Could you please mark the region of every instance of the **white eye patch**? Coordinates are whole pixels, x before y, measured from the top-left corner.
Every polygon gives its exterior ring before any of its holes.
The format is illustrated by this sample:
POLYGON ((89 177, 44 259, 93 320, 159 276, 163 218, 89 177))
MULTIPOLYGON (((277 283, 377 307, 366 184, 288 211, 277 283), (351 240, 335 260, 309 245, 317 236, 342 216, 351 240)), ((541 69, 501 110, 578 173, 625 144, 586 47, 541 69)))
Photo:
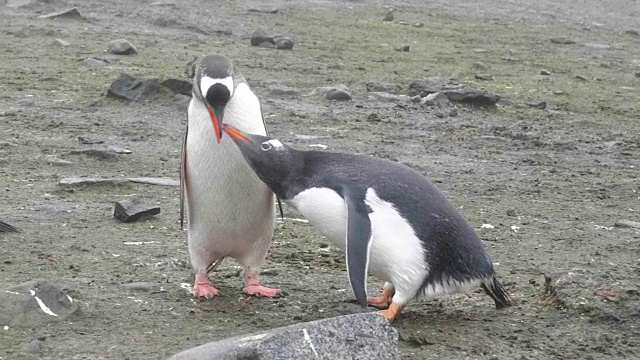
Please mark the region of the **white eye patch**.
POLYGON ((234 86, 233 77, 228 77, 221 79, 216 79, 205 76, 202 76, 200 83, 200 89, 203 97, 206 97, 208 91, 210 87, 216 84, 221 84, 228 88, 231 97, 233 96, 234 86))
POLYGON ((263 142, 261 145, 261 149, 264 151, 268 151, 274 148, 277 150, 283 148, 283 144, 278 140, 277 139, 273 139, 263 142))

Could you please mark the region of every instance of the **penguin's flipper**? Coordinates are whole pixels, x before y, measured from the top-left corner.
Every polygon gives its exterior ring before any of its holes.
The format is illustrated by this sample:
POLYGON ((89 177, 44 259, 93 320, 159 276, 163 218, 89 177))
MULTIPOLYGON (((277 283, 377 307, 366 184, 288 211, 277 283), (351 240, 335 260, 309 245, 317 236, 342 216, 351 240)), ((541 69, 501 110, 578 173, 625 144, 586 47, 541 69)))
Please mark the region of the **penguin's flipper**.
POLYGON ((186 155, 187 157, 186 150, 186 146, 188 131, 188 125, 187 125, 182 145, 182 150, 180 170, 180 229, 184 230, 185 207, 186 185, 186 155))
POLYGON ((371 223, 368 213, 368 208, 362 197, 356 195, 356 192, 347 187, 342 189, 342 193, 347 209, 346 244, 346 257, 347 267, 350 283, 358 303, 364 307, 368 306, 366 286, 372 230, 371 232, 371 223))

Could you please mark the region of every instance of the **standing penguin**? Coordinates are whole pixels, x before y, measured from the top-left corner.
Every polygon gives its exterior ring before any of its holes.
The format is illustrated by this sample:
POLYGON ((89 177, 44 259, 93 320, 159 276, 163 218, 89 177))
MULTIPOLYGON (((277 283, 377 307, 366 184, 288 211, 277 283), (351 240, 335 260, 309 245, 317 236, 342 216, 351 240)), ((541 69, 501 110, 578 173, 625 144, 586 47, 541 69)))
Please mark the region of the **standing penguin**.
POLYGON ((496 278, 491 259, 485 251, 483 244, 471 226, 428 179, 416 171, 399 163, 372 157, 327 152, 295 150, 275 139, 259 135, 245 134, 230 126, 225 126, 223 130, 233 138, 247 161, 259 177, 282 199, 297 209, 326 237, 346 252, 347 269, 351 286, 359 303, 385 309, 379 312, 391 322, 408 302, 416 296, 433 296, 454 293, 479 284, 494 301, 497 309, 511 305, 510 297, 496 278), (368 271, 386 282, 381 295, 367 298, 366 281, 368 271))
POLYGON ((183 144, 181 171, 181 228, 184 221, 184 206, 188 211, 188 243, 191 262, 196 275, 192 292, 195 297, 212 298, 220 293, 208 279, 208 273, 220 264, 225 257, 229 256, 239 261, 244 267, 244 292, 251 295, 274 297, 280 295, 281 290, 260 286, 259 272, 273 236, 275 221, 275 209, 274 194, 255 174, 243 158, 242 154, 229 138, 221 139, 223 121, 245 131, 263 135, 267 134, 258 98, 251 90, 243 77, 226 57, 218 55, 208 55, 199 60, 196 66, 193 84, 193 95, 188 110, 188 123, 183 144))

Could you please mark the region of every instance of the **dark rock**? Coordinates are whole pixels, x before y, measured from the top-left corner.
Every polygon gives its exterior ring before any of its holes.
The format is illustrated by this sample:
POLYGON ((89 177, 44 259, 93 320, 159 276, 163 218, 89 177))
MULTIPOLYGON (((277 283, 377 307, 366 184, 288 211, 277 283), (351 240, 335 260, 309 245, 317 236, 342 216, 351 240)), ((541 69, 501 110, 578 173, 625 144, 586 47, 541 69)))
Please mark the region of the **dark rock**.
POLYGON ((173 356, 169 360, 229 360, 246 359, 267 360, 328 359, 338 360, 345 359, 390 360, 400 360, 398 341, 398 333, 383 317, 376 313, 363 313, 325 319, 288 326, 249 336, 240 336, 206 344, 184 351, 173 356))
POLYGON ((540 109, 546 109, 547 105, 546 101, 537 101, 533 102, 529 102, 526 104, 530 107, 540 109))
POLYGON ((403 89, 399 85, 394 83, 376 82, 368 82, 370 83, 366 83, 366 90, 370 92, 385 92, 393 94, 397 94, 403 89))
POLYGON ((74 7, 70 9, 52 13, 43 15, 41 15, 38 17, 44 19, 55 18, 74 19, 78 20, 82 20, 83 18, 78 9, 74 7))
POLYGON ((91 57, 88 58, 82 61, 83 64, 89 67, 95 68, 100 67, 106 66, 108 64, 107 61, 104 60, 91 57))
POLYGON ((90 137, 86 136, 78 136, 77 139, 80 144, 100 144, 104 143, 104 140, 90 137))
POLYGON ((328 100, 347 101, 351 100, 352 98, 351 94, 346 90, 337 88, 333 88, 328 91, 327 91, 325 96, 328 100))
POLYGON ((439 108, 445 107, 449 105, 450 103, 448 97, 444 94, 440 92, 435 92, 437 93, 428 94, 426 97, 422 98, 420 104, 422 105, 431 106, 435 106, 439 108))
POLYGON ((474 75, 475 79, 487 81, 492 81, 496 79, 492 76, 488 74, 476 74, 474 75))
POLYGON ((0 222, 0 233, 5 232, 19 232, 19 230, 15 227, 5 222, 1 221, 0 222))
POLYGON ((625 34, 637 37, 640 37, 640 31, 639 31, 635 29, 629 29, 625 31, 625 34))
POLYGON ((108 51, 114 54, 119 55, 126 55, 137 54, 138 50, 126 39, 117 39, 112 41, 108 45, 108 51))
POLYGON ((249 8, 247 11, 251 13, 251 12, 256 13, 275 14, 279 12, 279 9, 275 8, 249 8))
POLYGON ((378 114, 374 113, 372 113, 367 116, 367 121, 370 122, 380 122, 381 120, 381 119, 378 114))
POLYGON ((78 310, 78 303, 64 292, 47 281, 42 279, 34 280, 12 287, 0 292, 0 326, 32 328, 39 327, 54 321, 62 321, 78 310))
POLYGON ((640 72, 636 72, 635 75, 635 77, 639 77, 640 79, 640 72))
POLYGON ((517 216, 516 210, 512 209, 508 209, 510 210, 506 210, 508 211, 506 212, 507 216, 513 217, 517 216))
POLYGON ((57 46, 63 47, 70 46, 70 44, 69 42, 62 39, 55 39, 52 43, 52 45, 57 46))
POLYGON ((134 199, 130 200, 125 200, 119 201, 115 203, 114 216, 117 219, 123 222, 133 222, 139 220, 144 220, 149 218, 155 215, 159 214, 161 209, 158 207, 151 207, 146 205, 139 199, 134 199))
POLYGON ((25 347, 25 352, 33 354, 37 354, 42 352, 44 347, 44 343, 41 339, 36 339, 32 341, 25 347))
POLYGON ((127 74, 121 74, 110 86, 107 92, 107 95, 115 98, 133 101, 139 101, 148 99, 160 92, 160 84, 158 80, 154 79, 147 79, 141 80, 127 74))
POLYGON ((47 163, 53 166, 68 166, 73 164, 73 162, 66 160, 64 160, 52 155, 48 155, 45 159, 47 163))
POLYGON ((640 222, 625 220, 620 220, 615 222, 615 226, 617 227, 632 228, 640 229, 640 222))
POLYGON ((540 72, 540 76, 541 75, 547 76, 552 74, 547 70, 541 70, 540 72))
POLYGON ((458 114, 458 109, 456 107, 452 107, 449 111, 449 114, 447 114, 451 117, 456 117, 458 114))
POLYGON ((392 9, 390 9, 385 15, 383 19, 383 21, 389 22, 394 21, 394 10, 392 9))
POLYGON ((282 85, 276 84, 274 84, 269 86, 269 94, 273 96, 298 96, 299 92, 294 88, 282 85))
POLYGON ((500 100, 500 96, 488 93, 486 90, 474 88, 468 85, 458 83, 456 80, 450 78, 434 77, 431 77, 413 81, 409 86, 409 91, 410 95, 419 95, 425 97, 430 94, 441 92, 451 101, 464 103, 479 106, 490 106, 494 105, 500 100))
POLYGON ((279 35, 277 35, 272 38, 275 42, 275 47, 276 49, 285 50, 290 50, 293 48, 294 44, 293 40, 288 37, 279 35))
POLYGON ((268 43, 274 45, 275 45, 275 41, 274 38, 265 31, 263 29, 259 28, 251 35, 250 42, 252 46, 259 46, 264 43, 268 43))
POLYGON ((395 49, 396 51, 403 52, 409 52, 410 50, 410 45, 405 45, 401 46, 395 49))
POLYGON ((564 37, 558 37, 556 38, 552 38, 549 40, 553 43, 558 44, 570 45, 568 44, 575 44, 576 42, 577 41, 564 37))
POLYGON ((172 77, 165 79, 161 82, 161 85, 167 88, 173 92, 177 94, 183 94, 181 95, 191 96, 192 92, 193 85, 191 80, 185 78, 172 77))

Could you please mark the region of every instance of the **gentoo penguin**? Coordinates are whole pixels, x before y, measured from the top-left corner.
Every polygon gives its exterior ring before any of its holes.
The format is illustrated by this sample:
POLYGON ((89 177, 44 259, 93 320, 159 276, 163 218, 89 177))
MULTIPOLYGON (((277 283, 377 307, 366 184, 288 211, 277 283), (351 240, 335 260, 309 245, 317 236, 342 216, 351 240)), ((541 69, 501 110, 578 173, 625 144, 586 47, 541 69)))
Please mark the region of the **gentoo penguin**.
POLYGON ((251 90, 243 76, 235 68, 228 58, 218 55, 206 55, 197 62, 193 84, 193 94, 188 110, 188 122, 182 149, 181 180, 181 228, 184 221, 184 210, 185 204, 188 215, 188 248, 196 279, 191 293, 197 297, 212 298, 220 293, 208 279, 208 273, 220 264, 225 257, 232 257, 244 266, 244 292, 251 295, 271 297, 279 296, 282 290, 260 286, 259 271, 272 240, 275 223, 275 204, 273 192, 256 176, 230 138, 221 139, 223 121, 245 131, 263 135, 267 134, 258 98, 251 90))
POLYGON ((275 139, 260 135, 243 133, 229 125, 223 130, 232 137, 253 170, 280 198, 297 209, 322 233, 345 252, 349 279, 356 298, 362 306, 370 305, 384 309, 380 313, 392 322, 409 300, 417 296, 433 296, 454 293, 479 284, 494 301, 497 309, 511 305, 510 297, 496 278, 491 258, 487 254, 481 241, 471 226, 428 179, 413 169, 395 162, 367 156, 315 151, 297 151, 275 139), (386 281, 381 296, 367 298, 366 281, 368 272, 386 281))
POLYGON ((15 227, 9 224, 2 221, 0 221, 0 232, 19 232, 19 230, 15 227))

